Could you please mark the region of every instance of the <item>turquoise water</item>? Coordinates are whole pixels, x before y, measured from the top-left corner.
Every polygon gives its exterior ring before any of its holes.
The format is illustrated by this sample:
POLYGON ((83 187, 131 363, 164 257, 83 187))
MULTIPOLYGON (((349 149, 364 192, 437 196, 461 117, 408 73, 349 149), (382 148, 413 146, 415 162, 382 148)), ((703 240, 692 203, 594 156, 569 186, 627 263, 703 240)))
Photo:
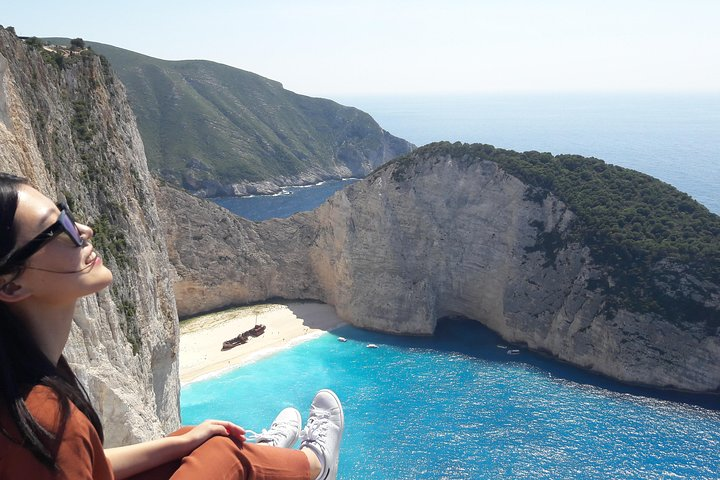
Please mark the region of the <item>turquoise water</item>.
POLYGON ((513 357, 497 346, 502 341, 474 321, 442 321, 434 338, 398 337, 359 330, 349 326, 221 376, 183 387, 181 401, 183 423, 197 423, 208 417, 228 418, 254 431, 268 425, 279 410, 292 404, 305 414, 316 390, 327 387, 336 390, 345 405, 346 427, 340 462, 340 479, 625 478, 720 478, 720 416, 717 399, 675 394, 656 395, 651 392, 621 385, 524 351, 513 357), (366 349, 366 343, 378 343, 379 349, 366 349), (337 341, 339 334, 349 339, 344 343, 337 341))

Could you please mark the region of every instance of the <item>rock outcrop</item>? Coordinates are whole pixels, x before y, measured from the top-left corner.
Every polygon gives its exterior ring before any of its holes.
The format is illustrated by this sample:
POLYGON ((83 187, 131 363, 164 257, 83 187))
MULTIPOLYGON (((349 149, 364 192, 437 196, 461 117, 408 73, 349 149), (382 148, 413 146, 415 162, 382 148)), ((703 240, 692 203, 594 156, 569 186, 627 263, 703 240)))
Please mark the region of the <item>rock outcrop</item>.
POLYGON ((0 27, 0 170, 27 177, 37 188, 51 198, 65 197, 78 218, 94 227, 96 234, 93 242, 114 274, 113 287, 81 301, 65 354, 80 379, 86 385, 105 427, 106 447, 153 438, 176 428, 179 422, 178 331, 174 297, 167 267, 168 259, 141 139, 123 87, 97 55, 87 51, 50 50, 28 45, 0 27))
MULTIPOLYGON (((534 196, 534 190, 494 162, 450 155, 424 154, 421 148, 406 161, 392 163, 341 191, 316 210, 288 218, 255 223, 237 217, 222 208, 169 187, 159 187, 157 198, 165 219, 183 219, 164 222, 171 261, 175 270, 175 292, 181 317, 225 306, 277 297, 319 300, 333 305, 344 320, 360 327, 401 334, 432 334, 439 317, 462 316, 478 320, 510 341, 552 354, 558 358, 626 382, 696 391, 719 391, 720 382, 720 337, 716 324, 677 322, 654 313, 640 313, 613 306, 598 280, 609 277, 605 267, 595 262, 589 247, 572 239, 575 214, 553 194, 534 196), (562 240, 550 249, 539 240, 552 234, 562 240)), ((705 282, 700 299, 718 320, 720 287, 705 282)))

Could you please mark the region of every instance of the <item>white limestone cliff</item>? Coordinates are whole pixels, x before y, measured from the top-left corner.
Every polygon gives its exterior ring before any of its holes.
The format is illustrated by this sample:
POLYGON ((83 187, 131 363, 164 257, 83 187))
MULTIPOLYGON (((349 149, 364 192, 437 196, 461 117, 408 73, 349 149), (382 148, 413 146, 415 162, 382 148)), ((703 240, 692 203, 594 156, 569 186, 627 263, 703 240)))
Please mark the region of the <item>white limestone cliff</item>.
POLYGON ((59 52, 65 59, 56 61, 50 53, 31 48, 8 31, 0 29, 0 170, 27 177, 33 185, 51 198, 65 196, 79 219, 105 229, 97 231, 96 240, 105 244, 104 259, 113 271, 115 279, 112 288, 79 301, 75 325, 64 353, 78 376, 88 388, 91 398, 99 413, 105 430, 106 447, 155 438, 177 427, 179 423, 178 331, 173 291, 169 278, 167 253, 142 143, 122 86, 97 56, 90 53, 59 52))

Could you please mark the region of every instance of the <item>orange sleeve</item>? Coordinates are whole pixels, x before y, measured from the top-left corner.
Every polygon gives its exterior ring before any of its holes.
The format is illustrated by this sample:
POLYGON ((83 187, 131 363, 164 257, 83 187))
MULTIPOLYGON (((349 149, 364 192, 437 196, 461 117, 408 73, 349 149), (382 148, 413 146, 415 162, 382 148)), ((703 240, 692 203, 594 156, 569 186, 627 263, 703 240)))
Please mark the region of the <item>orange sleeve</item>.
MULTIPOLYGON (((71 411, 60 446, 57 458, 59 471, 52 471, 39 462, 29 450, 1 435, 0 436, 0 478, 50 480, 113 480, 114 476, 105 455, 100 439, 91 422, 71 403, 71 411)), ((26 400, 27 408, 43 427, 51 431, 56 431, 59 417, 59 407, 57 398, 52 390, 40 386, 33 388, 26 400)), ((18 439, 17 432, 13 427, 8 427, 7 416, 3 415, 3 426, 13 432, 18 439)))

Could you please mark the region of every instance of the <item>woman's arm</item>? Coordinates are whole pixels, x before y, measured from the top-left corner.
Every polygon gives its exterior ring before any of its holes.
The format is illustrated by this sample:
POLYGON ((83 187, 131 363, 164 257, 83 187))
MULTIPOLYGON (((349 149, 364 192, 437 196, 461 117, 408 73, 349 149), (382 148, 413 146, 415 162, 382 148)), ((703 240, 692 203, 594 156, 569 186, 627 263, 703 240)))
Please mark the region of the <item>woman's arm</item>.
POLYGON ((240 427, 230 422, 215 420, 207 420, 183 435, 167 437, 137 444, 120 447, 105 449, 105 454, 111 464, 115 477, 120 480, 140 473, 173 460, 182 458, 213 436, 231 436, 241 442, 245 441, 245 431, 240 427))

